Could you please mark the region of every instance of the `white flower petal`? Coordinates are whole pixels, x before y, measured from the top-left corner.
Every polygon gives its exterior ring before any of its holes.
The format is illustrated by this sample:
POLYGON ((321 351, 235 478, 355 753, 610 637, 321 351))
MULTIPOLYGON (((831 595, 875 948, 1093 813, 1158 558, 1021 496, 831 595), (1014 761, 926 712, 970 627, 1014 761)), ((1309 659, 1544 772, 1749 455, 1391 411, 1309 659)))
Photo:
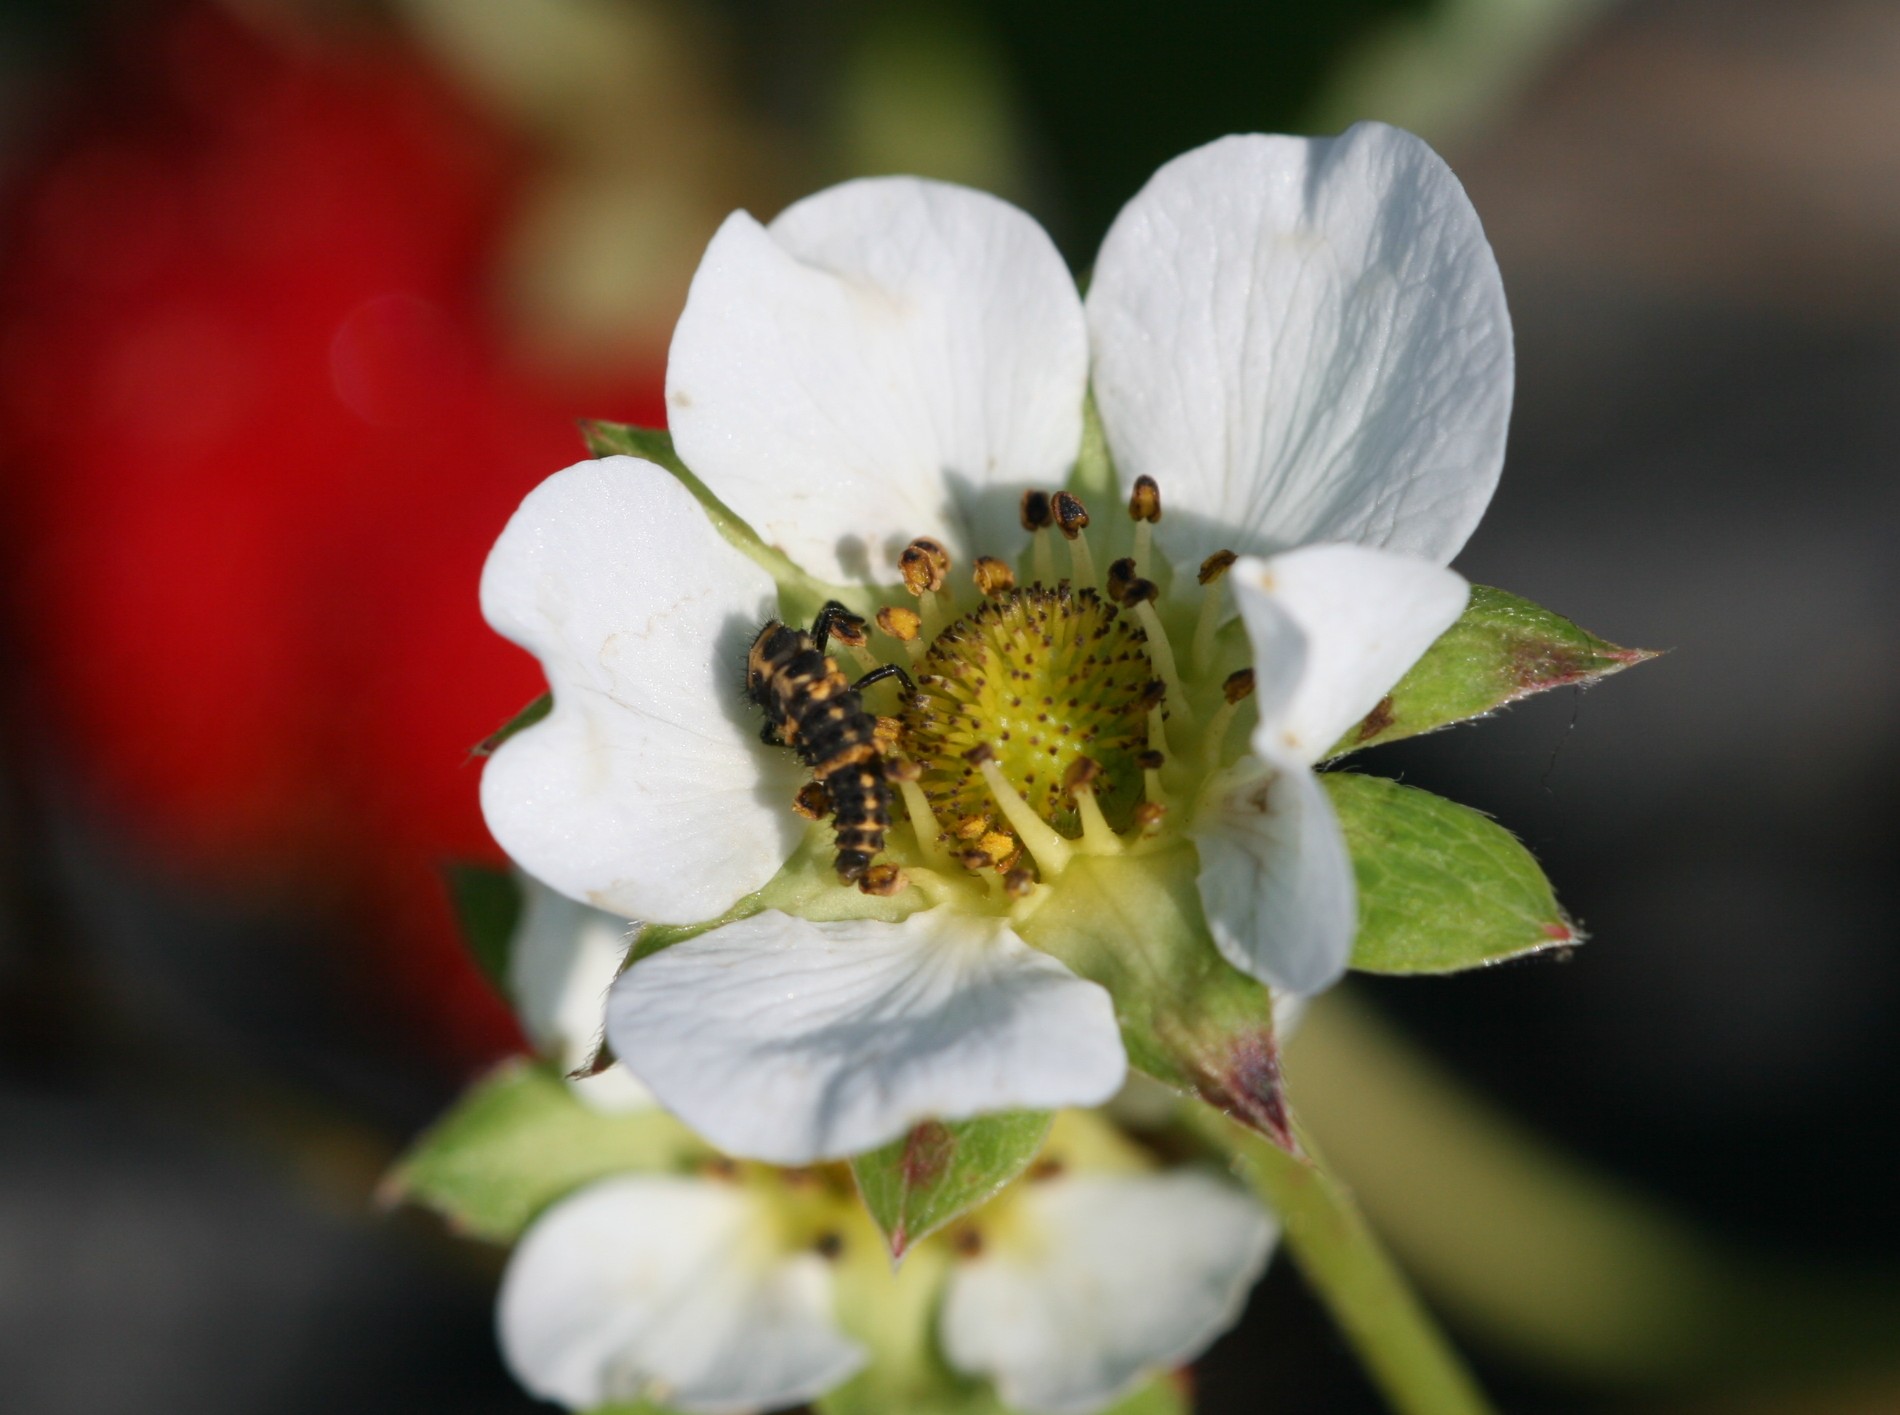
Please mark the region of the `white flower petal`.
POLYGON ((1205 915, 1217 946, 1231 964, 1279 991, 1314 994, 1336 982, 1346 969, 1357 929, 1357 895, 1350 857, 1336 817, 1316 775, 1302 764, 1268 765, 1248 757, 1226 779, 1212 786, 1191 831, 1200 859, 1198 881, 1205 915))
POLYGON ((607 993, 631 942, 629 922, 568 898, 531 877, 520 876, 523 907, 509 946, 508 987, 522 1026, 536 1047, 569 1071, 586 1063, 592 1056, 601 1036, 607 993))
POLYGON ((1470 587, 1459 575, 1422 559, 1350 545, 1312 546, 1265 560, 1245 559, 1235 565, 1228 578, 1253 648, 1259 718, 1252 740, 1255 752, 1270 761, 1312 764, 1360 721, 1464 610, 1470 587))
POLYGON ((1332 140, 1250 135, 1224 138, 1168 162, 1121 212, 1102 246, 1087 297, 1097 402, 1121 475, 1156 477, 1168 515, 1156 532, 1177 563, 1193 562, 1219 546, 1258 554, 1321 541, 1347 541, 1402 550, 1445 564, 1463 545, 1492 495, 1502 463, 1513 381, 1512 338, 1500 276, 1475 212, 1453 173, 1421 140, 1397 129, 1367 122, 1332 140))
POLYGON ((959 1370, 995 1380, 1002 1399, 1013 1408, 1057 1415, 1101 1409, 1155 1370, 1188 1362, 1235 1321, 1272 1248, 1276 1229, 1259 1207, 1233 1187, 1199 1171, 1178 1171, 1162 1175, 1078 1174, 1021 1187, 1008 1220, 978 1254, 953 1272, 946 1292, 941 1331, 946 1357, 959 1370))
POLYGON ((739 689, 746 647, 777 602, 771 578, 714 531, 692 496, 664 471, 637 458, 615 457, 571 466, 531 492, 503 532, 484 567, 481 603, 491 626, 541 659, 556 701, 550 717, 505 742, 483 771, 482 803, 492 834, 521 867, 562 892, 626 917, 661 922, 693 922, 717 914, 775 874, 796 843, 795 818, 786 806, 800 779, 791 755, 763 747, 739 689))
POLYGON ((765 538, 820 577, 893 583, 896 552, 919 534, 939 537, 966 567, 976 552, 1012 556, 1021 541, 1017 499, 1025 485, 1059 486, 1078 452, 1087 364, 1087 336, 1074 283, 1048 236, 1024 213, 986 193, 914 178, 872 178, 848 182, 795 203, 766 228, 741 211, 721 226, 702 260, 671 347, 667 378, 669 422, 684 461, 765 538))
POLYGON ((866 1358, 832 1321, 831 1270, 815 1253, 786 1253, 769 1204, 736 1184, 643 1174, 602 1181, 557 1204, 530 1228, 511 1257, 499 1294, 498 1325, 504 1358, 519 1381, 534 1394, 578 1410, 647 1396, 679 1409, 711 1415, 776 1408, 815 1397, 850 1376, 866 1358))
POLYGON ((1001 919, 967 916, 939 907, 894 924, 868 920, 813 923, 770 910, 674 946, 624 972, 609 1001, 608 1032, 615 1050, 668 1107, 715 1145, 737 1155, 791 1165, 858 1153, 888 1142, 926 1118, 959 1119, 996 1111, 1099 1104, 1113 1094, 1125 1075, 1125 1060, 1109 994, 1024 944, 1001 919))

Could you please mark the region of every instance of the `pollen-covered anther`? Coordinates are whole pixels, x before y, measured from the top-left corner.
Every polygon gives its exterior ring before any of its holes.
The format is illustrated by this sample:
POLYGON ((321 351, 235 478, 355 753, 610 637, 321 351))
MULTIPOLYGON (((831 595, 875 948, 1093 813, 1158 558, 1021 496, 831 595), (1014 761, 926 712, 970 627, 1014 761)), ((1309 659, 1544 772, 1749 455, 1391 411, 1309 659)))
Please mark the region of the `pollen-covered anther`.
POLYGON ((1158 586, 1151 580, 1137 577, 1130 580, 1115 598, 1123 607, 1133 607, 1143 604, 1151 604, 1158 598, 1159 592, 1158 586))
POLYGON ((792 807, 794 813, 805 819, 815 821, 829 814, 831 807, 829 796, 822 782, 810 781, 800 788, 793 800, 792 807))
POLYGON ((1136 561, 1133 557, 1122 557, 1111 563, 1108 569, 1104 586, 1109 598, 1117 603, 1123 602, 1123 598, 1139 578, 1136 561))
POLYGON ((1085 506, 1077 497, 1066 491, 1058 491, 1051 500, 1051 510, 1056 525, 1065 538, 1074 541, 1090 523, 1090 518, 1085 506))
POLYGON ((830 639, 852 648, 863 648, 867 642, 866 621, 860 616, 846 612, 833 612, 828 619, 828 635, 830 639))
MULTIPOLYGON (((880 715, 876 717, 873 735, 873 744, 881 755, 889 755, 902 740, 903 725, 901 719, 893 716, 880 715)), ((885 778, 889 779, 888 761, 885 778)))
POLYGON ((858 889, 866 895, 886 897, 900 893, 908 884, 908 879, 900 867, 888 863, 881 863, 868 868, 858 882, 858 889))
POLYGON ((989 598, 994 598, 1008 593, 1015 588, 1015 575, 1007 563, 994 557, 984 556, 976 560, 973 570, 974 581, 980 593, 989 598))
POLYGON ((979 840, 976 849, 985 856, 991 866, 1002 871, 1012 865, 1020 853, 1019 844, 1013 836, 1002 832, 992 831, 987 833, 979 840))
POLYGON ((1219 580, 1236 561, 1238 557, 1232 550, 1222 549, 1207 557, 1200 565, 1197 578, 1200 584, 1207 585, 1219 580))
POLYGON ((887 606, 877 611, 876 624, 884 633, 904 643, 911 643, 919 638, 922 628, 922 618, 915 610, 900 606, 887 606))
POLYGON ((1223 682, 1223 695, 1227 703, 1236 704, 1254 693, 1255 681, 1253 668, 1242 668, 1230 674, 1223 682))
POLYGON ((1157 481, 1145 474, 1136 479, 1129 499, 1128 510, 1132 520, 1145 523, 1158 523, 1162 516, 1161 500, 1157 481))
POLYGON ((942 589, 951 565, 948 553, 940 543, 928 537, 919 537, 906 546, 899 558, 899 570, 907 589, 916 597, 942 589))

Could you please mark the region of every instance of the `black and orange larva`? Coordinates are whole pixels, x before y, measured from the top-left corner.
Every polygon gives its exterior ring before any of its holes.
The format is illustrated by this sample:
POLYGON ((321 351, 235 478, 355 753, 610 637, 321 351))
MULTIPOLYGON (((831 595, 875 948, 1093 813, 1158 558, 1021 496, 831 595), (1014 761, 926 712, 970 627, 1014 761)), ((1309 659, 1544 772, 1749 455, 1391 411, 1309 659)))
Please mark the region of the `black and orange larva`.
POLYGON ((889 826, 891 793, 883 756, 876 741, 877 717, 862 706, 861 690, 890 676, 901 679, 907 691, 915 691, 908 675, 898 666, 885 665, 850 683, 824 649, 832 634, 862 636, 864 622, 833 600, 821 608, 808 634, 773 619, 759 631, 747 655, 746 696, 766 714, 761 740, 793 748, 821 786, 835 823, 837 875, 847 883, 863 880, 882 847, 889 826))

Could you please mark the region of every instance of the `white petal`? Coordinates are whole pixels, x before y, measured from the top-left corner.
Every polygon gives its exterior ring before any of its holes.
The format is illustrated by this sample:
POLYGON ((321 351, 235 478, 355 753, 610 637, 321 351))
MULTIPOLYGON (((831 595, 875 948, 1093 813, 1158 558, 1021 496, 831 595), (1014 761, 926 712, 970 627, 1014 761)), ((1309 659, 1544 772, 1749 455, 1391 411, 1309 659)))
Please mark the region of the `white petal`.
POLYGON ((1074 283, 1048 236, 1027 215, 992 196, 914 177, 851 181, 797 202, 766 228, 741 211, 728 218, 705 253, 672 343, 667 376, 669 423, 684 461, 764 537, 814 573, 836 580, 895 581, 895 553, 919 534, 941 538, 965 567, 977 552, 1013 557, 1022 540, 1017 501, 1025 485, 1059 486, 1078 452, 1088 339, 1074 283))
POLYGON ((1119 215, 1101 249, 1088 296, 1096 397, 1122 477, 1151 474, 1160 484, 1167 516, 1157 533, 1177 563, 1193 562, 1218 547, 1262 553, 1323 541, 1347 541, 1407 551, 1444 564, 1461 548, 1492 495, 1502 463, 1513 381, 1512 338, 1500 276, 1475 212, 1451 170, 1418 138, 1381 124, 1359 124, 1334 140, 1236 135, 1192 151, 1164 165, 1119 215))
POLYGON ((1351 545, 1312 546, 1265 560, 1245 559, 1235 565, 1228 577, 1253 649, 1258 718, 1252 741, 1256 753, 1271 761, 1310 764, 1320 759, 1346 731, 1364 717, 1465 609, 1470 587, 1461 577, 1428 561, 1351 545))
POLYGON ((1314 772, 1299 763, 1269 766, 1249 757, 1210 790, 1191 831, 1200 858, 1199 885, 1204 911, 1217 946, 1231 964, 1275 989, 1300 994, 1318 993, 1338 980, 1346 969, 1357 928, 1357 895, 1349 853, 1332 807, 1314 772))
POLYGON ((1024 944, 1002 921, 937 908, 894 924, 865 920, 815 924, 771 910, 674 946, 623 973, 609 1001, 608 1031, 615 1050, 668 1107, 715 1145, 737 1155, 791 1165, 858 1153, 892 1140, 925 1118, 959 1119, 995 1111, 1097 1105, 1113 1094, 1125 1075, 1125 1060, 1109 994, 1024 944))
POLYGON ((740 690, 746 648, 777 602, 771 578, 714 532, 693 497, 664 471, 636 458, 616 457, 571 466, 531 492, 503 532, 483 570, 482 605, 491 626, 540 658, 556 700, 549 718, 504 743, 483 771, 482 801, 489 827, 502 847, 527 870, 562 892, 628 918, 683 923, 714 916, 773 875, 796 843, 795 819, 787 805, 800 780, 789 754, 764 748, 740 690))
POLYGON ((866 1358, 832 1321, 831 1270, 815 1253, 785 1253, 769 1204, 737 1185, 702 1179, 641 1175, 604 1180, 555 1205, 530 1229, 512 1255, 499 1294, 498 1326, 504 1358, 517 1379, 535 1395, 581 1410, 647 1396, 679 1409, 714 1414, 777 1408, 817 1396, 854 1373, 866 1358))
POLYGON ((629 921, 576 902, 528 876, 519 876, 524 907, 509 946, 508 987, 520 1021, 536 1048, 570 1070, 583 1065, 592 1055, 601 1035, 607 994, 631 942, 629 921))
POLYGON ((1189 1361, 1235 1321, 1271 1250, 1276 1229, 1257 1205, 1231 1186, 1197 1171, 1161 1175, 1080 1174, 1021 1187, 1007 1222, 975 1257, 953 1272, 946 1293, 941 1330, 946 1358, 965 1373, 993 1378, 1010 1407, 1055 1415, 1101 1409, 1153 1371, 1189 1361))

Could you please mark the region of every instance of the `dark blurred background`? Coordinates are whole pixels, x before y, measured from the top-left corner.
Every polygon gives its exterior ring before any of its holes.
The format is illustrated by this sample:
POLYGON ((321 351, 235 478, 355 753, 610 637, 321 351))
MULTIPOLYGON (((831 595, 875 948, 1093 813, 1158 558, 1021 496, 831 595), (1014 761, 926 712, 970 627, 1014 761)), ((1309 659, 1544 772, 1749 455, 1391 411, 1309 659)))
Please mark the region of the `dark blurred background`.
MULTIPOLYGON (((0 1176, 0 1407, 19 1414, 525 1411, 489 1335, 493 1257, 369 1200, 393 1152, 517 1035, 457 944, 436 871, 447 858, 490 858, 467 749, 538 690, 533 665, 482 628, 473 589, 484 551, 521 493, 579 453, 575 416, 658 422, 665 343, 701 245, 734 205, 766 216, 802 192, 861 171, 919 171, 997 189, 1041 217, 1080 267, 1118 206, 1162 159, 1229 130, 1324 131, 1379 116, 1427 135, 1462 176, 1496 246, 1517 325, 1518 397, 1504 487, 1459 568, 1666 657, 1610 684, 1377 754, 1376 767, 1493 812, 1534 847, 1593 940, 1571 957, 1453 979, 1356 985, 1294 1049, 1314 1126, 1510 1411, 1900 1411, 1900 1233, 1893 846, 1900 431, 1900 9, 1885 0, 1255 0, 1251 3, 473 0, 13 3, 0 10, 0 1176)), ((1372 1412, 1380 1407, 1288 1265, 1200 1369, 1205 1411, 1372 1412)))

